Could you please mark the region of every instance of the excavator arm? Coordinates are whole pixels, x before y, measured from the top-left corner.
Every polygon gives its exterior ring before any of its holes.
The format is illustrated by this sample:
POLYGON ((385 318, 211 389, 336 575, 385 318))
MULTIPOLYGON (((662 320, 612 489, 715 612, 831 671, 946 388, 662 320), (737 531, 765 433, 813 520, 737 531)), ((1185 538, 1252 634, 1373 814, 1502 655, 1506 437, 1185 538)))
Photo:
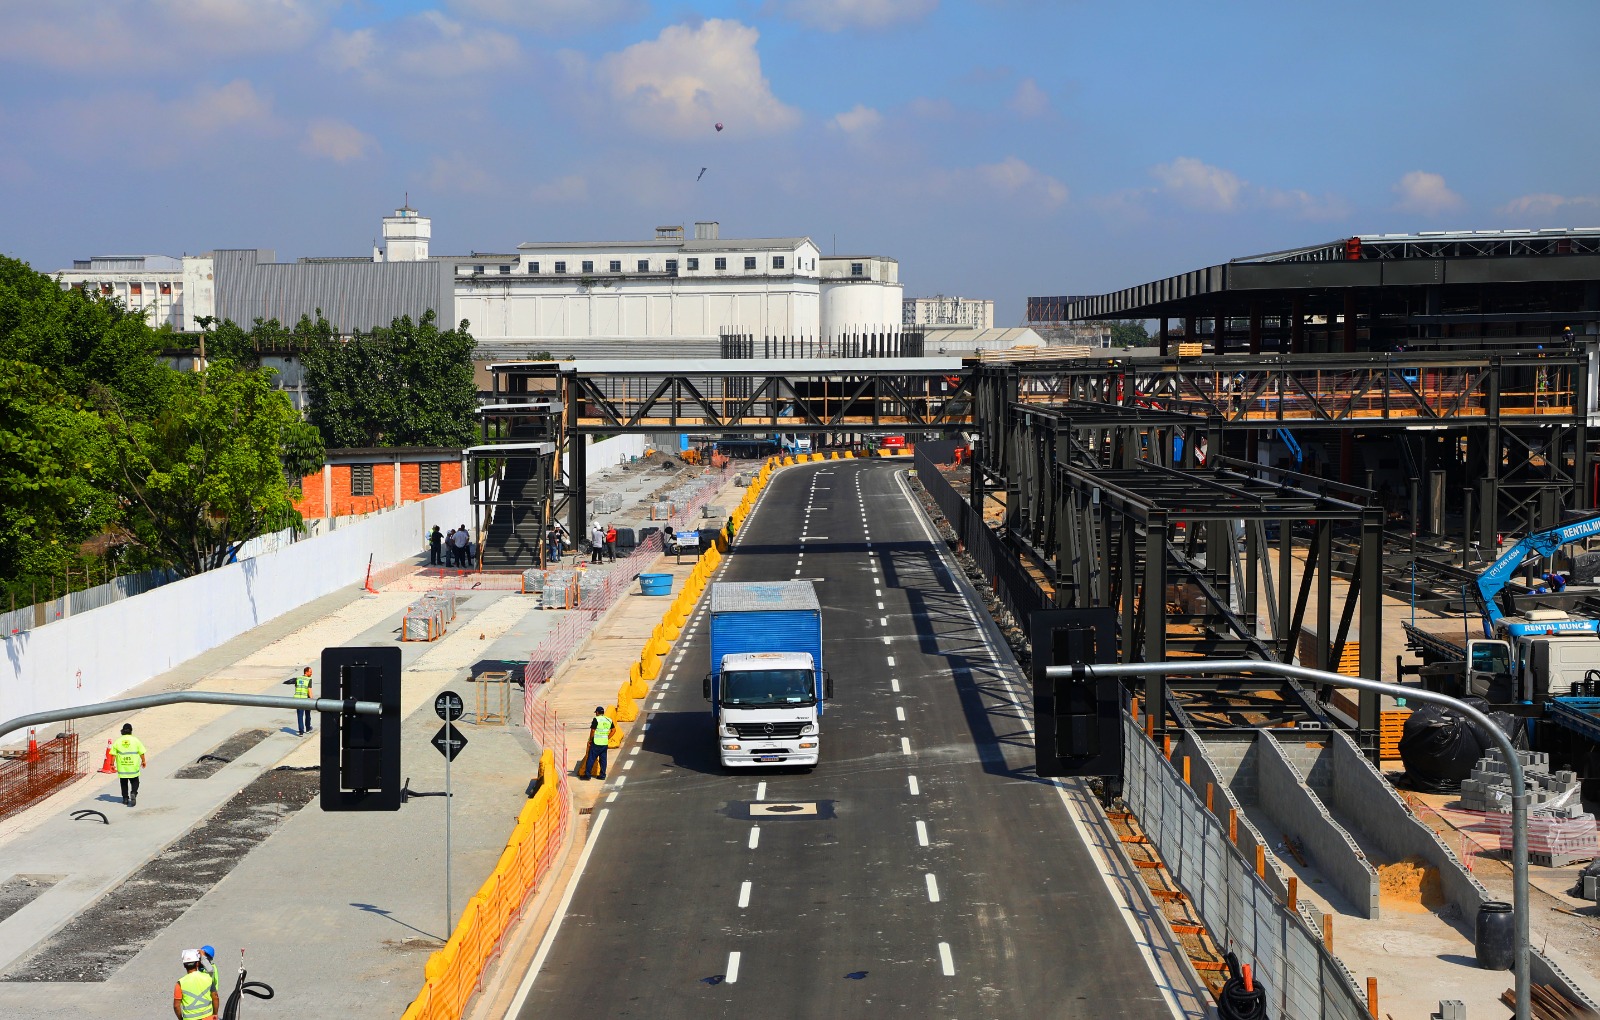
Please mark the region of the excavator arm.
POLYGON ((1493 638, 1495 624, 1504 617, 1497 599, 1505 586, 1531 555, 1547 559, 1562 547, 1600 534, 1600 513, 1525 536, 1500 556, 1477 577, 1476 587, 1482 613, 1485 636, 1493 638))

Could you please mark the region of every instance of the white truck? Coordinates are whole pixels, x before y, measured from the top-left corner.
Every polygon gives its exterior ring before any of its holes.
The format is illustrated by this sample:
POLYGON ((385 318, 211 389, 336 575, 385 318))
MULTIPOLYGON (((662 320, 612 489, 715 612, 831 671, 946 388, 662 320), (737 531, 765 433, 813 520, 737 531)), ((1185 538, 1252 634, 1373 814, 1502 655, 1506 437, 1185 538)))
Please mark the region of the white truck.
POLYGON ((809 580, 768 583, 720 582, 711 585, 710 630, 711 668, 704 681, 704 695, 710 702, 721 764, 731 768, 759 766, 813 766, 819 761, 824 702, 832 697, 832 680, 822 666, 821 606, 809 580))

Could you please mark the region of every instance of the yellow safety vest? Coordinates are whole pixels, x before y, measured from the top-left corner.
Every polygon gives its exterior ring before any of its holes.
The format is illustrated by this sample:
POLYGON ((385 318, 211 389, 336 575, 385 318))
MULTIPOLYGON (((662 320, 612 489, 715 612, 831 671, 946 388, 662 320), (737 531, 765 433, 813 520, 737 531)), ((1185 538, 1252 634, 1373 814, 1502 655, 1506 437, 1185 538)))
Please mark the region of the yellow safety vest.
POLYGON ((141 758, 147 751, 138 738, 132 735, 122 735, 114 742, 112 748, 117 774, 123 778, 132 778, 140 775, 141 767, 141 758))
POLYGON ((183 1020, 208 1020, 216 1015, 211 992, 213 986, 211 977, 198 970, 191 972, 187 972, 177 983, 182 996, 180 1011, 183 1020))
POLYGON ((309 699, 311 686, 312 682, 311 678, 304 675, 294 676, 294 698, 309 699))
POLYGON ((594 729, 593 742, 596 746, 607 746, 614 723, 610 717, 602 715, 596 718, 594 729))

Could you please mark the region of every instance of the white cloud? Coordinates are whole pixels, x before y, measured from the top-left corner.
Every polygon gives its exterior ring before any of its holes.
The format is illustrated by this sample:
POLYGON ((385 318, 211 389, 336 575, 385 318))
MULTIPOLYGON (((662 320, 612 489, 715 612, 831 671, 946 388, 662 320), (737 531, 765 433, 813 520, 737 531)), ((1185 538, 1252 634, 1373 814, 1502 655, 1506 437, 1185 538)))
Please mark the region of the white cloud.
POLYGON ((431 10, 380 27, 333 32, 323 47, 326 60, 339 69, 359 73, 370 88, 387 89, 414 83, 456 78, 500 70, 516 63, 522 54, 516 38, 495 30, 465 24, 431 10))
POLYGON ((170 100, 146 93, 118 92, 85 98, 63 100, 42 113, 40 135, 67 151, 113 150, 149 165, 165 165, 201 150, 224 136, 233 141, 279 136, 284 129, 270 96, 242 78, 220 85, 202 84, 183 96, 170 100), (160 125, 161 131, 152 131, 150 125, 160 125), (129 110, 138 111, 138 116, 129 117, 129 110))
POLYGON ((1065 203, 1069 194, 1066 186, 1057 179, 1041 171, 1015 156, 1010 156, 1000 162, 976 167, 974 173, 980 183, 993 191, 1008 195, 1024 195, 1043 201, 1046 206, 1053 208, 1065 203))
POLYGON ((1418 170, 1406 173, 1392 189, 1398 196, 1397 207, 1402 210, 1428 215, 1435 215, 1460 208, 1463 203, 1461 196, 1450 189, 1441 174, 1418 170))
POLYGON ((881 29, 921 19, 938 7, 938 0, 778 0, 770 7, 786 18, 826 31, 835 32, 851 29, 881 29))
POLYGON ((472 16, 552 33, 569 32, 597 26, 636 21, 649 12, 648 4, 642 0, 450 0, 451 8, 472 16))
POLYGON ((830 121, 830 125, 851 135, 858 135, 874 132, 882 123, 882 115, 875 109, 858 104, 851 109, 838 114, 830 121))
POLYGON ((91 70, 187 67, 237 56, 292 50, 308 43, 322 27, 334 0, 126 0, 120 3, 38 3, 21 0, 0 0, 0 17, 7 28, 0 36, 0 55, 25 63, 91 70))
POLYGON ((1163 190, 1182 204, 1193 208, 1211 211, 1232 211, 1238 207, 1244 181, 1231 171, 1211 165, 1192 157, 1179 157, 1171 162, 1154 167, 1151 172, 1163 190))
POLYGON ((557 179, 533 185, 529 192, 529 196, 535 203, 548 204, 574 203, 584 201, 588 196, 587 180, 579 174, 568 174, 557 179))
POLYGON ((435 191, 449 193, 482 194, 499 193, 501 189, 499 182, 479 161, 461 152, 454 152, 447 156, 436 156, 432 159, 425 180, 428 186, 435 191))
POLYGON ((1070 195, 1065 184, 1016 156, 1009 156, 999 162, 969 167, 933 170, 922 176, 909 178, 904 182, 907 189, 940 199, 968 199, 974 197, 1020 199, 1032 207, 1054 209, 1064 204, 1070 195))
POLYGON ((663 30, 657 39, 639 43, 601 58, 594 73, 629 122, 642 131, 671 137, 708 130, 720 121, 737 137, 785 132, 800 122, 800 112, 777 99, 763 74, 757 49, 758 31, 733 20, 710 19, 696 26, 674 25, 663 30))
POLYGON ((1048 94, 1030 77, 1022 80, 1013 94, 1007 102, 1008 108, 1014 113, 1023 118, 1039 117, 1050 112, 1050 100, 1048 94))
POLYGON ((1534 193, 1515 198, 1496 211, 1503 216, 1550 217, 1564 210, 1577 211, 1600 209, 1600 197, 1590 196, 1565 196, 1549 193, 1534 193))
POLYGON ((1152 168, 1151 173, 1158 183, 1154 189, 1135 189, 1097 200, 1097 206, 1115 215, 1144 215, 1143 202, 1152 197, 1166 198, 1188 208, 1206 212, 1229 213, 1262 209, 1286 213, 1298 219, 1315 220, 1337 220, 1349 214, 1348 203, 1334 194, 1315 195, 1300 189, 1280 189, 1249 182, 1231 170, 1212 165, 1193 157, 1178 157, 1172 161, 1152 168))
POLYGON ((310 155, 326 158, 338 163, 342 163, 363 158, 378 149, 377 140, 347 122, 329 118, 317 118, 308 124, 306 134, 301 146, 302 151, 310 155))
POLYGON ((203 85, 198 87, 193 94, 170 104, 167 122, 175 121, 194 134, 206 134, 227 128, 265 122, 272 118, 272 101, 244 79, 238 79, 218 87, 203 85))

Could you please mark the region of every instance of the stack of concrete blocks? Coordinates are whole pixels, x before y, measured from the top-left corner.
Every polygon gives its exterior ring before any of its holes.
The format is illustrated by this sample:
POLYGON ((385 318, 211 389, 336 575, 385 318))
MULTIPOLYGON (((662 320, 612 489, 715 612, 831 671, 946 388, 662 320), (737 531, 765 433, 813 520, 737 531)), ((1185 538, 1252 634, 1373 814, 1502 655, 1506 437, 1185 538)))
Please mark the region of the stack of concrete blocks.
MULTIPOLYGON (((1594 815, 1584 812, 1579 794, 1580 780, 1573 771, 1550 772, 1548 753, 1518 751, 1529 796, 1528 848, 1530 861, 1548 867, 1562 867, 1596 857, 1597 836, 1594 815)), ((1461 783, 1461 797, 1464 807, 1493 814, 1502 850, 1511 850, 1512 836, 1509 815, 1512 795, 1508 768, 1501 754, 1496 751, 1478 761, 1471 777, 1461 783)))
POLYGON ((707 504, 702 509, 702 517, 709 520, 721 518, 726 515, 725 508, 719 505, 707 504))
MULTIPOLYGON (((1471 776, 1461 782, 1461 801, 1466 809, 1489 812, 1511 812, 1511 798, 1509 769, 1497 748, 1478 761, 1471 776)), ((1579 798, 1575 790, 1580 782, 1575 772, 1565 770, 1551 774, 1548 754, 1541 752, 1517 751, 1528 789, 1530 810, 1536 810, 1551 802, 1578 804, 1579 798)))
POLYGON ((597 494, 593 501, 592 510, 595 515, 620 512, 622 505, 622 497, 620 493, 612 492, 597 494))
POLYGON ((655 521, 668 521, 675 515, 676 511, 675 503, 668 501, 659 501, 652 504, 650 520, 655 521))
POLYGON ((607 574, 607 570, 597 566, 590 566, 577 572, 578 592, 580 604, 585 604, 595 602, 603 597, 607 574))
POLYGON ((545 570, 541 584, 541 609, 565 609, 574 608, 577 603, 577 583, 576 570, 545 570))

